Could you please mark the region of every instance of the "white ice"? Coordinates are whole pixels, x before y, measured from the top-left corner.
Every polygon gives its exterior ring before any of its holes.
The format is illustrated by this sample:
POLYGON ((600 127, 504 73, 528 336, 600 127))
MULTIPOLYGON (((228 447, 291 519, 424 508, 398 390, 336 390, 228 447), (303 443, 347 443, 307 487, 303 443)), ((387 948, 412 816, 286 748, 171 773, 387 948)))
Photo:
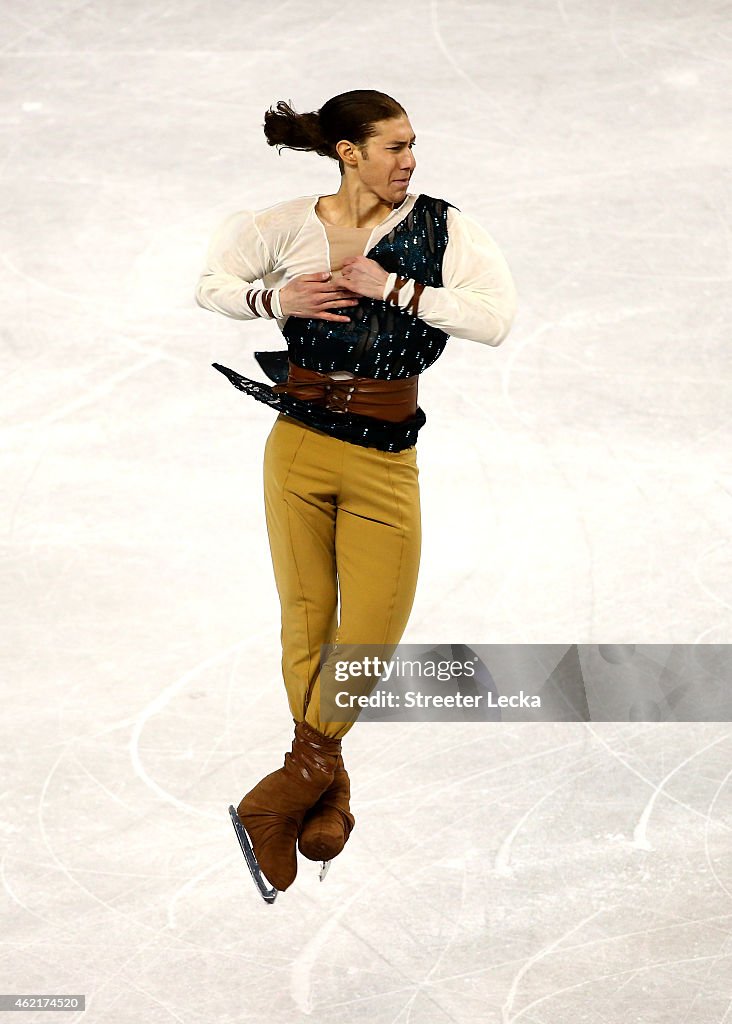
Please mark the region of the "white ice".
POLYGON ((498 242, 516 278, 520 309, 510 336, 498 349, 455 338, 419 383, 427 420, 418 443, 424 534, 420 584, 405 643, 729 643, 732 632, 730 400, 730 10, 716 2, 400 3, 111 2, 2 3, 0 38, 2 160, 2 505, 1 992, 86 994, 85 1013, 28 1012, 22 1020, 98 1024, 294 1024, 732 1024, 732 729, 728 722, 357 724, 344 741, 357 828, 321 885, 315 865, 301 859, 298 880, 271 908, 260 900, 248 875, 226 812, 260 776, 279 766, 292 729, 279 669, 279 612, 261 502, 261 458, 273 411, 236 391, 210 364, 216 361, 261 378, 252 351, 281 345, 274 323, 240 323, 198 308, 192 295, 211 231, 227 213, 339 187, 337 165, 316 155, 269 149, 262 133, 263 112, 282 98, 305 111, 350 88, 381 88, 405 105, 418 138, 412 190, 446 198, 481 223, 498 242))

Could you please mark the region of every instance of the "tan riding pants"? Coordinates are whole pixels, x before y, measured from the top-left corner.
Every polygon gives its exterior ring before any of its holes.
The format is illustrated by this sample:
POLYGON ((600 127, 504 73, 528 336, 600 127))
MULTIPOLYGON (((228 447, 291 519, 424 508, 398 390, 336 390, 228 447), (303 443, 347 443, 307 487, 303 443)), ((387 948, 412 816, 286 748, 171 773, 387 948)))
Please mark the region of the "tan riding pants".
POLYGON ((343 737, 353 723, 320 720, 320 676, 322 643, 387 645, 387 658, 400 641, 412 608, 417 582, 421 548, 420 498, 416 446, 397 452, 387 452, 338 439, 280 414, 273 426, 265 446, 263 470, 266 519, 275 578, 281 606, 282 673, 294 721, 304 720, 327 736, 343 737))

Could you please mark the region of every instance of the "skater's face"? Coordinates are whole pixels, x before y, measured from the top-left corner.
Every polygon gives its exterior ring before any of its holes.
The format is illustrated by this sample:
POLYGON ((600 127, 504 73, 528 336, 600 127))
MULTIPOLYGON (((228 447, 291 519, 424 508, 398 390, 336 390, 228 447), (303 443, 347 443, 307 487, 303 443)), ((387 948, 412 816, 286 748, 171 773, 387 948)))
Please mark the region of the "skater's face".
POLYGON ((376 134, 369 138, 365 147, 351 147, 347 154, 346 167, 353 167, 363 186, 374 192, 383 202, 400 204, 407 194, 410 179, 417 164, 413 151, 416 137, 407 116, 375 122, 376 134))

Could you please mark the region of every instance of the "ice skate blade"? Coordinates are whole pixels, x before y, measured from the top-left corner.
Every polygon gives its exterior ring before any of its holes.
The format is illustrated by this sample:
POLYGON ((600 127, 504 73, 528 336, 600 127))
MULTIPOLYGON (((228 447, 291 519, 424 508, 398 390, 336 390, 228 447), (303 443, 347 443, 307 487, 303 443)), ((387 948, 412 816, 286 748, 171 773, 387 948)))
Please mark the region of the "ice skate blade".
POLYGON ((319 875, 319 880, 322 882, 325 878, 331 865, 332 861, 328 860, 329 861, 322 861, 320 870, 319 875))
POLYGON ((249 836, 239 818, 235 806, 229 805, 229 812, 240 846, 251 875, 263 899, 269 904, 274 903, 279 890, 273 887, 269 888, 266 883, 255 857, 249 836))

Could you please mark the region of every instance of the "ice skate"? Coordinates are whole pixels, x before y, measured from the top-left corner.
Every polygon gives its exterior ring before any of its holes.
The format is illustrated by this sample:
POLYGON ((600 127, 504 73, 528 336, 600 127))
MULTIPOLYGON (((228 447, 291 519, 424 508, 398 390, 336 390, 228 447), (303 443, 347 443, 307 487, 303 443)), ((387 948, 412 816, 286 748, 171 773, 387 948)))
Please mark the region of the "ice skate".
POLYGON ((303 721, 296 724, 291 753, 285 754, 284 766, 261 780, 242 800, 237 809, 237 816, 249 837, 253 855, 259 869, 276 890, 284 891, 291 885, 297 874, 297 849, 298 833, 305 815, 332 782, 340 749, 340 739, 328 738, 303 721))
POLYGON ((350 810, 350 780, 341 756, 339 753, 333 780, 330 785, 317 802, 305 815, 298 839, 299 850, 306 858, 323 862, 319 876, 322 881, 333 858, 341 852, 355 824, 355 819, 350 810))
POLYGON ((268 886, 254 855, 250 840, 234 806, 230 804, 229 811, 240 846, 245 858, 246 863, 263 899, 269 904, 274 903, 279 890, 268 886))

